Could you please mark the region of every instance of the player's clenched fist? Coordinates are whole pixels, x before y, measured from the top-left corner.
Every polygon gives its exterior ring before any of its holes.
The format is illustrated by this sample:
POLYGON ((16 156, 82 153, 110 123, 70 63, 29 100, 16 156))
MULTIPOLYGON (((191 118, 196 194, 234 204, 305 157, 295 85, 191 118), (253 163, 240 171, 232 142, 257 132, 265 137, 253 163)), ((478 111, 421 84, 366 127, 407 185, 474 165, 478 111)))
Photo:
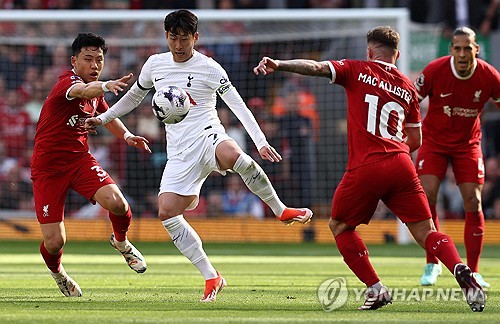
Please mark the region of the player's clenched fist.
POLYGON ((267 57, 263 57, 259 63, 253 70, 256 75, 260 75, 258 74, 260 73, 264 75, 274 72, 278 67, 278 62, 275 60, 271 58, 267 57))

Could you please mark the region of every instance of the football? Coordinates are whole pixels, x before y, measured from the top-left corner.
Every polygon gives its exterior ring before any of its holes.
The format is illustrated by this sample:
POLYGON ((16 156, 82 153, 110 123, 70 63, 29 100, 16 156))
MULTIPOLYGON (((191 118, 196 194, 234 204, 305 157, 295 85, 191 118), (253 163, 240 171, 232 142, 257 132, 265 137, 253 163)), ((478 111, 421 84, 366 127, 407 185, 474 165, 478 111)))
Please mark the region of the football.
POLYGON ((157 90, 152 99, 152 109, 155 116, 162 122, 166 124, 175 124, 181 122, 187 115, 190 109, 190 99, 186 92, 182 88, 175 86, 165 86, 157 90))

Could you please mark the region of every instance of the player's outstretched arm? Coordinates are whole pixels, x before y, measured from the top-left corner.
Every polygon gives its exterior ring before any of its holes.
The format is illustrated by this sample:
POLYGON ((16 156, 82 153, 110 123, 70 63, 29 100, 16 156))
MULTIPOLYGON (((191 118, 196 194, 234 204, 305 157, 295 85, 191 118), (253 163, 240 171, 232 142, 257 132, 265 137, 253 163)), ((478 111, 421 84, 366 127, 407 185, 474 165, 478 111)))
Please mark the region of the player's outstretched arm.
POLYGON ((284 60, 278 60, 272 59, 268 57, 263 57, 257 66, 253 70, 256 75, 261 74, 266 75, 274 72, 275 71, 282 71, 295 73, 304 75, 313 76, 331 77, 331 71, 327 61, 316 62, 318 61, 304 59, 284 60))
POLYGON ((80 98, 91 99, 100 96, 106 92, 111 91, 116 95, 120 92, 124 90, 128 82, 134 74, 130 73, 124 76, 119 79, 106 81, 95 81, 87 83, 78 83, 69 91, 69 96, 75 98, 80 98))

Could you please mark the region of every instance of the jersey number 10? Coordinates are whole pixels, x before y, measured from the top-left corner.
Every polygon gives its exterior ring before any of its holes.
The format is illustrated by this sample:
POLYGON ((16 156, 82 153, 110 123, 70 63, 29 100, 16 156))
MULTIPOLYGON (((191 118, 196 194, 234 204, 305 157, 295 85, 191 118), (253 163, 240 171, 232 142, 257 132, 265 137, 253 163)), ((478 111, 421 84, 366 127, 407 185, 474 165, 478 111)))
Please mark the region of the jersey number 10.
MULTIPOLYGON (((378 129, 381 137, 394 140, 399 142, 403 142, 403 124, 405 116, 403 107, 397 102, 392 101, 385 103, 381 108, 378 129), (397 118, 396 133, 393 135, 389 133, 389 117, 391 116, 391 112, 396 112, 397 118)), ((374 95, 366 94, 365 99, 369 106, 368 105, 367 131, 376 136, 378 107, 379 97, 374 95)), ((396 116, 393 113, 392 116, 396 116)))

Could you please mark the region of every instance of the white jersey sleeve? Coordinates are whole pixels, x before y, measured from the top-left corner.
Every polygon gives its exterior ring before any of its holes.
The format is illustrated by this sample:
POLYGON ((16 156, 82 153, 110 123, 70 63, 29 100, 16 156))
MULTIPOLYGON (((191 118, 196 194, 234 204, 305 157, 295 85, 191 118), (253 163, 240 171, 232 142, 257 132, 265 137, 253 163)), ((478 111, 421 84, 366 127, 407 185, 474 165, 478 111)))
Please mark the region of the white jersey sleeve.
POLYGON ((137 80, 122 98, 104 113, 96 117, 99 119, 105 124, 116 118, 120 117, 130 112, 138 106, 153 87, 153 82, 151 78, 151 73, 150 68, 152 55, 145 63, 137 80))
POLYGON ((218 92, 222 99, 233 112, 240 121, 250 136, 259 151, 263 147, 269 145, 263 132, 255 119, 255 118, 244 102, 237 90, 233 86, 226 92, 221 93, 218 89, 218 92))
POLYGON ((209 68, 210 72, 207 81, 208 86, 216 90, 216 92, 232 111, 240 121, 256 146, 258 150, 267 145, 269 145, 263 132, 251 112, 246 105, 238 92, 231 83, 224 68, 214 61, 211 61, 209 68))

